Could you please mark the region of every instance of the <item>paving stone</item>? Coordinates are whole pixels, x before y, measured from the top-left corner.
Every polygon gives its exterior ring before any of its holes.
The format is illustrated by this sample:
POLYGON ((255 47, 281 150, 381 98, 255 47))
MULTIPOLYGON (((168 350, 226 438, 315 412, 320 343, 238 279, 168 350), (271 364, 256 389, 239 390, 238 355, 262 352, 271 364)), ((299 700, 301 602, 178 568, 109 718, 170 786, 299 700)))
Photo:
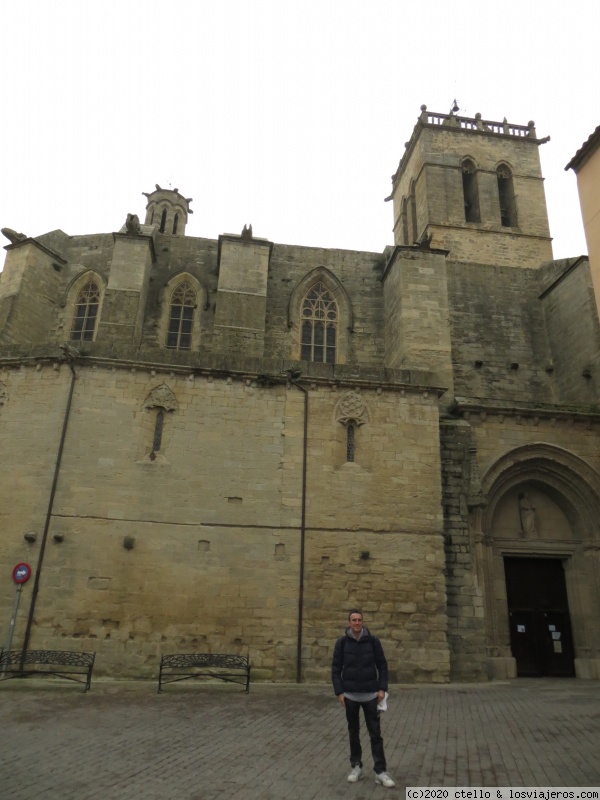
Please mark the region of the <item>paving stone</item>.
POLYGON ((253 685, 249 696, 231 686, 191 683, 171 686, 158 696, 155 683, 95 681, 89 694, 79 692, 79 687, 49 680, 7 681, 0 685, 0 729, 3 735, 0 756, 0 796, 5 800, 101 800, 211 800, 225 797, 229 800, 312 800, 404 798, 406 786, 598 786, 600 782, 600 698, 596 682, 542 679, 478 685, 392 686, 382 725, 389 770, 397 782, 396 790, 386 790, 374 784, 366 731, 362 730, 366 777, 353 787, 347 783, 348 758, 345 716, 326 685, 253 685))

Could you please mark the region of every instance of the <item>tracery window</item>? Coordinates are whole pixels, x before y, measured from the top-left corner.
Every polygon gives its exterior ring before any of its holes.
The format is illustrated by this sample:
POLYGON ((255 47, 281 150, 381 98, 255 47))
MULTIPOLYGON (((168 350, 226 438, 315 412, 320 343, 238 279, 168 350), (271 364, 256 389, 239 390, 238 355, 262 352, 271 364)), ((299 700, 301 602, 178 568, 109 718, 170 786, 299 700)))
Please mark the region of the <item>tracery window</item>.
POLYGON ((155 427, 154 431, 152 453, 156 453, 160 451, 161 447, 162 440, 162 436, 164 421, 164 413, 163 409, 159 409, 156 416, 155 423, 155 427))
POLYGON ((100 290, 97 284, 93 280, 89 280, 83 287, 78 294, 70 335, 71 341, 92 341, 94 337, 100 301, 100 290))
POLYGON ((301 315, 301 360, 333 364, 336 360, 336 352, 338 317, 337 305, 332 295, 322 282, 318 282, 307 293, 302 304, 301 315))
MULTIPOLYGON (((153 463, 160 455, 163 448, 163 432, 165 428, 167 418, 167 414, 175 413, 178 408, 178 403, 170 387, 164 383, 157 386, 150 392, 145 401, 143 407, 146 411, 151 412, 151 420, 153 416, 154 425, 152 439, 152 448, 146 455, 144 461, 148 459, 153 463)), ((149 432, 150 427, 150 419, 146 426, 146 431, 149 432)))
POLYGON ((197 300, 195 291, 187 281, 182 281, 175 289, 171 297, 166 346, 169 348, 183 350, 190 349, 191 345, 193 323, 197 300))
POLYGON ((334 414, 336 420, 342 427, 345 432, 345 459, 346 463, 352 463, 356 461, 358 438, 360 435, 359 430, 369 422, 369 413, 365 402, 361 394, 357 391, 352 390, 344 393, 337 403, 334 414))
POLYGON ((354 462, 355 450, 355 426, 353 422, 350 422, 347 426, 346 456, 346 462, 354 462))

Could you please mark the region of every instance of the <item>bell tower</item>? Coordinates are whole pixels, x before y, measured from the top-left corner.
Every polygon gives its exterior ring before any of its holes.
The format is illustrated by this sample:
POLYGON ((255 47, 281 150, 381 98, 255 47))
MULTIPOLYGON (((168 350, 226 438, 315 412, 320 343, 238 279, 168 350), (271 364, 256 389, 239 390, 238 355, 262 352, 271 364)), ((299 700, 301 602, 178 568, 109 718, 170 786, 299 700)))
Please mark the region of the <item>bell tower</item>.
POLYGON ((184 198, 177 189, 164 189, 156 183, 156 190, 150 193, 143 193, 147 198, 145 225, 152 225, 156 226, 158 233, 173 235, 185 235, 185 229, 188 219, 188 215, 194 212, 189 208, 193 198, 184 198))
POLYGON ((392 192, 388 200, 394 200, 394 238, 397 245, 421 244, 449 251, 449 260, 517 267, 534 267, 553 258, 538 147, 549 139, 538 139, 533 121, 526 126, 483 120, 480 113, 473 118, 428 112, 424 104, 392 182, 392 192))

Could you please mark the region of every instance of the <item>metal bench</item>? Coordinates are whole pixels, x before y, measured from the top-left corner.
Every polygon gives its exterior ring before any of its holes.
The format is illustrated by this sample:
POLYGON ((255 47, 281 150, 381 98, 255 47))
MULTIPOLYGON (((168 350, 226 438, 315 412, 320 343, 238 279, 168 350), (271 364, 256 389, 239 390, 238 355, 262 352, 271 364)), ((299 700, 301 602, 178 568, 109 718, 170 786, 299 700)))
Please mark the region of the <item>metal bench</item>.
POLYGON ((85 653, 69 651, 41 650, 31 650, 27 651, 22 661, 22 651, 16 650, 0 651, 0 679, 5 679, 35 675, 52 675, 83 683, 85 693, 91 688, 91 679, 96 653, 85 653))
POLYGON ((162 691, 163 684, 185 680, 190 678, 211 677, 245 686, 245 692, 249 694, 250 680, 250 665, 249 658, 245 656, 222 654, 191 653, 193 654, 166 654, 161 657, 158 685, 158 694, 162 691))

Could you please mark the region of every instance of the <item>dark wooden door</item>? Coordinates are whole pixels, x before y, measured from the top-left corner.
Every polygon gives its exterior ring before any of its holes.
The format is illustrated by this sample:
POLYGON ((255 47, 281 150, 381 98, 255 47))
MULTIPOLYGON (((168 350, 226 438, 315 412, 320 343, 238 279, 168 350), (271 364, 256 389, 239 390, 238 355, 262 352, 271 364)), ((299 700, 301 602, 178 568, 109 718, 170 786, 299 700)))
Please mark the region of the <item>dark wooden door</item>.
POLYGON ((563 564, 560 559, 506 557, 504 561, 509 615, 511 649, 517 664, 517 674, 521 677, 565 677, 574 675, 574 654, 563 564))

